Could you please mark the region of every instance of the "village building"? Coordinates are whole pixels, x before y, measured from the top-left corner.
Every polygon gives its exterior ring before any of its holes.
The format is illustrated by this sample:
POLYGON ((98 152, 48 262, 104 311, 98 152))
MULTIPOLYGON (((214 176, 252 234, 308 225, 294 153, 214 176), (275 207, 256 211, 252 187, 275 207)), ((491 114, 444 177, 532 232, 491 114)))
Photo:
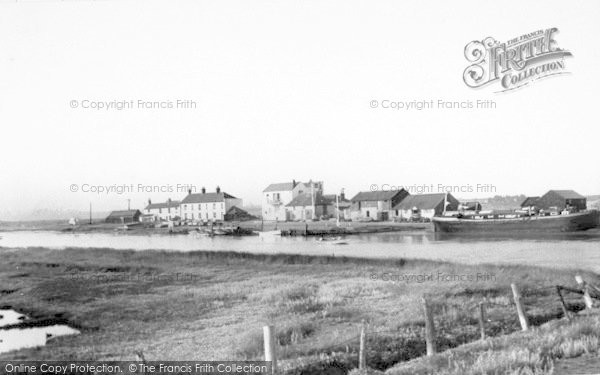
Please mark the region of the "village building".
POLYGON ((521 208, 525 210, 531 211, 535 211, 537 208, 540 197, 538 196, 532 196, 530 197, 526 197, 526 198, 520 205, 521 208))
POLYGON ((292 221, 320 219, 322 218, 331 216, 334 212, 331 206, 331 200, 326 198, 321 192, 313 194, 309 192, 297 195, 291 202, 286 205, 287 215, 287 219, 292 221))
POLYGON ((196 193, 192 194, 190 190, 185 198, 181 201, 180 210, 182 220, 188 222, 207 222, 224 221, 226 213, 234 206, 242 207, 242 200, 224 192, 223 193, 218 185, 215 192, 207 193, 203 186, 201 193, 196 193))
POLYGON ((122 224, 135 223, 140 221, 141 211, 137 210, 122 210, 112 211, 109 215, 105 220, 106 223, 122 224))
POLYGON ((149 199, 148 204, 145 208, 142 217, 144 222, 153 221, 170 221, 175 220, 180 218, 180 201, 174 201, 169 198, 166 202, 154 203, 149 199))
POLYGON ((333 212, 333 217, 342 220, 351 220, 351 209, 352 205, 351 201, 346 198, 345 195, 344 189, 342 189, 339 195, 333 194, 327 194, 323 195, 325 199, 329 200, 330 204, 328 210, 329 212, 333 212))
POLYGON ((536 201, 536 208, 546 210, 555 211, 563 211, 564 209, 577 210, 586 210, 587 206, 587 201, 585 197, 572 190, 550 190, 536 201))
POLYGON ((440 216, 447 211, 458 211, 459 202, 455 197, 450 194, 439 193, 437 194, 428 194, 408 195, 393 208, 394 212, 394 218, 399 220, 418 221, 429 221, 435 216, 440 216))
POLYGON ((404 188, 399 190, 385 191, 374 191, 360 192, 351 199, 352 204, 351 211, 351 220, 371 220, 386 221, 391 219, 392 217, 393 208, 409 194, 404 188))
POLYGON ((299 195, 306 193, 313 194, 318 194, 323 192, 323 182, 314 182, 310 181, 307 183, 297 182, 295 179, 290 182, 278 183, 271 184, 263 190, 262 206, 262 216, 264 220, 279 221, 283 221, 292 220, 290 210, 287 206, 291 201, 299 195))

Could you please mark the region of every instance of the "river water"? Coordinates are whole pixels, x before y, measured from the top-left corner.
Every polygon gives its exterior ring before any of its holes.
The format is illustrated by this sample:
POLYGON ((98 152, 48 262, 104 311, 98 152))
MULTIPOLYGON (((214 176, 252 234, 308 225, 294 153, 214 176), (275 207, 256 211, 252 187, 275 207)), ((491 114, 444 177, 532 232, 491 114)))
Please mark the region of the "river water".
POLYGON ((587 269, 600 272, 600 231, 582 232, 553 236, 524 238, 504 237, 475 237, 442 235, 427 231, 383 233, 347 236, 343 239, 346 244, 335 244, 331 242, 320 242, 315 238, 307 237, 254 236, 242 237, 218 236, 213 238, 190 235, 126 235, 115 233, 67 233, 48 231, 15 231, 1 233, 0 246, 9 248, 42 247, 61 249, 69 247, 84 247, 144 250, 151 249, 182 251, 204 250, 223 251, 233 251, 270 254, 285 253, 380 258, 418 258, 451 261, 470 264, 487 263, 504 263, 587 269))

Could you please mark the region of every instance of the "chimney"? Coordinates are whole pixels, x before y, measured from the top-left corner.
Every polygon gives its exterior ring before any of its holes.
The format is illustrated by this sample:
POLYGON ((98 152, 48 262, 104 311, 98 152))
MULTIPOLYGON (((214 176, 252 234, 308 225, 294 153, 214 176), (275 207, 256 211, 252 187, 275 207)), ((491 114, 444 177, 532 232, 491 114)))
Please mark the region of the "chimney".
POLYGON ((148 204, 150 205, 152 203, 150 197, 148 200, 148 204))
POLYGON ((192 189, 188 189, 188 194, 191 195, 192 193, 192 189))
POLYGON ((201 190, 202 194, 205 194, 206 192, 205 186, 204 188, 203 186, 201 190))
POLYGON ((296 185, 296 181, 294 178, 293 181, 292 180, 293 183, 293 187, 292 185, 293 189, 296 185))
POLYGON ((345 195, 344 188, 342 188, 340 194, 340 200, 345 200, 345 195))
POLYGON ((168 198, 168 203, 170 204, 172 202, 171 198, 168 198))
POLYGON ((220 193, 221 189, 220 190, 220 186, 217 186, 216 188, 216 192, 219 193, 220 193))

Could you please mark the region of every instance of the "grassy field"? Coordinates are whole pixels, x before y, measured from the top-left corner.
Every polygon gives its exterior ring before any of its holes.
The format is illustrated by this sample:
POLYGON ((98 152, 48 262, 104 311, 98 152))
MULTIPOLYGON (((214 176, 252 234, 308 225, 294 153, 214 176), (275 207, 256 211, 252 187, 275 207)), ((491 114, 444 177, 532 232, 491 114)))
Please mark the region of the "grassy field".
MULTIPOLYGON (((466 265, 420 260, 375 260, 293 255, 253 255, 229 252, 118 251, 106 249, 79 249, 51 250, 43 248, 15 249, 0 249, 0 308, 11 307, 34 318, 67 322, 82 331, 81 335, 58 338, 46 347, 22 350, 0 355, 1 359, 26 359, 131 360, 141 350, 148 360, 199 360, 260 359, 262 354, 262 327, 266 324, 275 324, 282 366, 291 373, 321 373, 326 367, 330 373, 345 373, 357 363, 359 326, 363 320, 368 323, 369 336, 367 364, 373 368, 403 375, 418 367, 420 371, 453 362, 440 353, 439 364, 418 360, 425 352, 424 327, 420 298, 426 294, 434 309, 439 348, 443 351, 477 340, 479 336, 475 307, 485 297, 492 304, 488 310, 488 335, 496 338, 472 345, 483 357, 493 348, 510 347, 512 340, 503 335, 518 331, 519 325, 510 297, 510 283, 518 283, 532 324, 545 327, 533 333, 550 351, 561 343, 543 338, 544 328, 557 338, 564 333, 573 339, 578 331, 598 334, 598 324, 582 322, 580 327, 552 321, 563 316, 552 286, 557 284, 574 286, 574 274, 579 273, 590 282, 599 283, 600 277, 593 273, 520 266, 466 265), (400 362, 413 366, 410 371, 402 369, 400 362)), ((503 359, 503 364, 536 368, 540 363, 523 361, 516 354, 503 359)), ((574 312, 584 307, 579 295, 567 295, 567 303, 574 312)), ((518 333, 514 342, 527 343, 529 339, 518 333)), ((471 363, 456 354, 457 363, 471 363)))

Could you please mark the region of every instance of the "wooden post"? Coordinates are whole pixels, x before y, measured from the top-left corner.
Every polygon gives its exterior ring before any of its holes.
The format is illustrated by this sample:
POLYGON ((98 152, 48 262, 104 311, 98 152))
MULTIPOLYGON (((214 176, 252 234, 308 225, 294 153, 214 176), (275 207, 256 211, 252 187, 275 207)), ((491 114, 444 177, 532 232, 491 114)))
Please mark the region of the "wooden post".
POLYGON ((583 279, 580 275, 576 275, 575 278, 578 284, 582 289, 583 293, 584 301, 587 309, 589 309, 593 308, 593 302, 591 297, 589 293, 589 289, 586 282, 583 279))
POLYGON ((479 319, 480 330, 481 340, 485 340, 486 336, 485 329, 485 306, 484 302, 480 302, 479 305, 479 314, 478 321, 479 319))
POLYGON ((367 351, 366 344, 366 324, 364 320, 362 322, 360 335, 359 356, 359 363, 358 365, 359 369, 366 369, 366 349, 367 351))
POLYGON ((425 316, 425 332, 427 352, 427 356, 433 356, 436 352, 435 333, 435 329, 433 315, 427 300, 423 296, 421 299, 425 316))
POLYGON ((277 368, 277 362, 275 346, 275 327, 272 325, 268 325, 263 327, 264 342, 265 361, 271 361, 272 369, 272 374, 276 374, 277 368))
POLYGON ((519 319, 521 326, 523 331, 527 331, 529 329, 529 325, 527 317, 521 301, 521 296, 516 284, 512 283, 511 286, 513 294, 514 300, 516 306, 519 319))
POLYGON ((564 317, 568 319, 569 321, 572 318, 570 313, 568 310, 561 291, 561 288, 558 284, 556 287, 556 291, 558 296, 561 303, 561 307, 563 312, 564 317))

